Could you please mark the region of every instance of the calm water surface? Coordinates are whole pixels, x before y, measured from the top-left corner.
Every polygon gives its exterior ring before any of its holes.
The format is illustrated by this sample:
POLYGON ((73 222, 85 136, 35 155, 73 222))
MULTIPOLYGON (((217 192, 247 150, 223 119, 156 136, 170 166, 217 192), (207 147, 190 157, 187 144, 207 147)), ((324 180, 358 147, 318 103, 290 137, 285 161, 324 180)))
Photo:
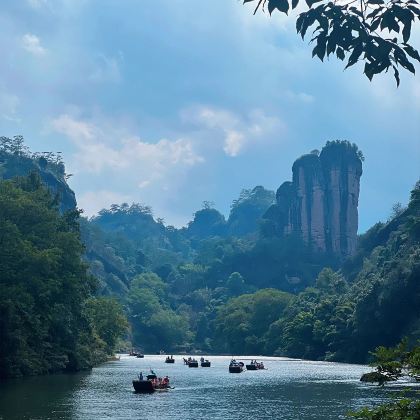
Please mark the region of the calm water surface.
POLYGON ((181 356, 175 356, 176 362, 172 365, 164 363, 164 356, 145 356, 144 360, 122 355, 120 361, 106 363, 89 373, 19 379, 0 385, 0 419, 189 419, 222 420, 245 419, 342 419, 349 410, 382 402, 400 392, 400 387, 393 386, 384 388, 360 383, 360 375, 370 369, 365 366, 295 360, 282 358, 257 358, 264 361, 268 370, 244 372, 240 374, 228 374, 229 357, 210 357, 212 368, 189 368, 183 365, 181 356), (131 381, 141 371, 145 372, 152 367, 158 375, 168 375, 175 389, 150 395, 134 394, 131 381))

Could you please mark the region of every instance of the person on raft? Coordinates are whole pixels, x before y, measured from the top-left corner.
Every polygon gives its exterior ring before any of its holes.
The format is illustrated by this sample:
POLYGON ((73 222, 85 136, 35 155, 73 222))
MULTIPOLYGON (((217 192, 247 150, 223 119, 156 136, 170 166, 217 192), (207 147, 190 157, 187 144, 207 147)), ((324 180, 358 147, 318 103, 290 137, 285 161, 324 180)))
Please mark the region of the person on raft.
POLYGON ((138 375, 139 380, 142 381, 143 381, 143 372, 139 372, 141 373, 138 375))

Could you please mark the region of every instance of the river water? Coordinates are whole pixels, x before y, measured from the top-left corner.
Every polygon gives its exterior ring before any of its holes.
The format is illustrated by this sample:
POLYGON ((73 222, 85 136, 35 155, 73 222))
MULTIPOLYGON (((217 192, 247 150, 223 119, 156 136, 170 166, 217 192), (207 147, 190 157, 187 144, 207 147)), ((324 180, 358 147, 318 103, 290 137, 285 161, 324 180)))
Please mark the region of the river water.
POLYGON ((164 363, 164 356, 146 356, 142 360, 122 354, 120 361, 110 362, 93 369, 90 373, 24 378, 0 384, 0 419, 160 419, 224 420, 243 419, 342 419, 349 410, 382 402, 400 392, 400 387, 392 386, 381 387, 360 383, 360 376, 370 368, 364 366, 334 363, 305 361, 282 358, 257 358, 264 361, 267 371, 245 371, 240 374, 232 374, 228 372, 229 357, 218 356, 210 357, 212 368, 189 368, 183 365, 181 356, 175 356, 176 361, 174 365, 164 363), (174 390, 146 395, 133 393, 132 380, 140 371, 147 372, 151 367, 160 376, 169 375, 174 390))

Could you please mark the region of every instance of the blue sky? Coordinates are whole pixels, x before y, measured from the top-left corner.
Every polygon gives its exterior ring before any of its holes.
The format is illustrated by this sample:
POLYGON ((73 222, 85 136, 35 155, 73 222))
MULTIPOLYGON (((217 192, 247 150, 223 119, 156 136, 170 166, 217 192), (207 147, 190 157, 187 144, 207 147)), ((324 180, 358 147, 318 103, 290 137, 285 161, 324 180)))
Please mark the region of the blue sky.
MULTIPOLYGON (((362 75, 361 66, 344 71, 342 63, 332 59, 324 63, 311 58, 311 47, 295 34, 293 18, 278 14, 253 16, 251 8, 236 0, 7 0, 2 2, 0 14, 0 41, 2 56, 0 67, 0 135, 22 134, 33 151, 62 151, 79 204, 89 216, 115 202, 141 202, 152 206, 155 214, 178 226, 186 223, 204 200, 211 200, 224 214, 242 189, 261 185, 274 190, 284 181, 290 179, 292 162, 300 155, 323 146, 328 139, 347 139, 358 144, 365 156, 359 208, 361 232, 379 220, 386 220, 395 201, 406 203, 410 190, 420 175, 420 79, 407 74, 403 74, 401 87, 397 89, 390 75, 377 77, 372 84, 362 75)), ((420 46, 419 28, 413 34, 414 43, 420 46)))

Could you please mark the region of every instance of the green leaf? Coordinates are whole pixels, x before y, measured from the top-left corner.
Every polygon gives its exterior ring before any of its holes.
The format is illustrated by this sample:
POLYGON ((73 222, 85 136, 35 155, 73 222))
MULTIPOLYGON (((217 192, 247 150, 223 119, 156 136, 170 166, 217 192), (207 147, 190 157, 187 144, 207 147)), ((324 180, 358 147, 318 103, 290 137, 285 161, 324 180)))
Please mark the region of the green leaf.
POLYGON ((407 7, 416 14, 419 19, 420 17, 420 9, 417 8, 417 7, 410 5, 407 6, 407 7))
POLYGON ((289 9, 289 4, 287 0, 269 0, 268 6, 268 10, 270 14, 270 16, 275 9, 276 9, 287 14, 289 9))
POLYGON ((380 7, 376 8, 373 12, 369 13, 366 17, 366 19, 370 19, 373 18, 380 12, 384 9, 383 7, 380 7))
POLYGON ((313 4, 317 3, 318 2, 323 1, 321 0, 305 0, 309 8, 311 8, 313 4))
POLYGON ((351 66, 355 64, 358 60, 360 56, 363 52, 363 47, 362 43, 358 43, 354 48, 350 56, 347 64, 345 68, 346 69, 351 66))
POLYGON ((403 50, 398 50, 396 49, 394 53, 394 57, 398 63, 399 64, 406 69, 412 73, 415 74, 415 69, 412 63, 409 61, 408 60, 404 52, 401 51, 403 50))
POLYGON ((308 11, 310 12, 302 13, 301 16, 303 16, 303 19, 300 31, 303 40, 305 35, 308 28, 313 24, 314 24, 316 18, 316 14, 314 10, 312 9, 308 11))
POLYGON ((394 72, 394 76, 396 80, 397 86, 398 87, 400 83, 399 72, 395 66, 393 65, 394 72))
POLYGON ((345 56, 344 50, 340 47, 339 46, 336 50, 336 54, 338 58, 342 61, 344 60, 345 56))
POLYGON ((299 2, 299 0, 292 0, 292 9, 295 9, 297 6, 299 2))
POLYGON ((420 62, 420 57, 419 52, 410 45, 406 45, 402 47, 411 58, 415 59, 420 62))
POLYGON ((380 23, 381 23, 381 19, 379 18, 375 18, 377 19, 373 20, 370 26, 370 30, 373 32, 374 31, 378 28, 380 23))
POLYGON ((364 72, 364 74, 368 77, 371 82, 374 74, 373 71, 373 63, 365 63, 364 72))
MULTIPOLYGON (((299 33, 301 32, 304 21, 304 20, 306 16, 305 14, 300 14, 297 19, 296 24, 296 29, 297 33, 299 33)), ((302 37, 303 39, 303 36, 302 37)))
POLYGON ((327 56, 328 56, 336 50, 336 44, 334 40, 330 38, 328 39, 327 48, 327 56))
POLYGON ((407 43, 410 38, 411 32, 411 20, 408 20, 404 25, 404 27, 402 31, 403 39, 404 43, 407 43))
POLYGON ((395 32, 399 33, 399 26, 396 20, 394 15, 391 10, 388 10, 383 14, 382 19, 380 26, 382 30, 386 28, 391 32, 391 30, 395 31, 395 32))
POLYGON ((326 41, 327 43, 326 36, 323 34, 321 34, 317 39, 316 54, 322 62, 324 58, 326 51, 326 41))

